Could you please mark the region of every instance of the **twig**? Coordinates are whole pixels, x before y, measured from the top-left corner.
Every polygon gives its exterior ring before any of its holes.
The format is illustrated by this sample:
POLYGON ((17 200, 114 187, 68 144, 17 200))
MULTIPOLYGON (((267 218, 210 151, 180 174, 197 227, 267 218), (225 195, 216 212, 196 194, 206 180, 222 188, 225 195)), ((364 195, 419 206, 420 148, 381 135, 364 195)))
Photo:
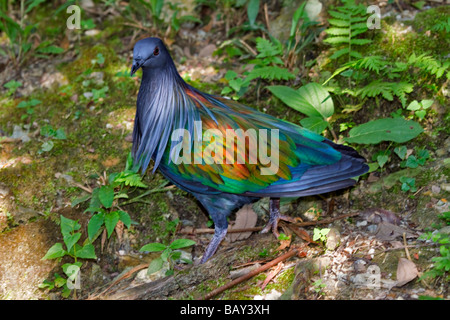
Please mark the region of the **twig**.
POLYGON ((298 254, 298 248, 295 248, 282 255, 268 263, 255 270, 254 270, 247 274, 232 281, 227 284, 216 289, 212 291, 202 298, 204 300, 208 300, 221 293, 226 290, 227 290, 236 285, 251 278, 256 275, 276 265, 285 260, 298 254))
POLYGON ((84 186, 76 182, 72 181, 73 184, 78 187, 89 193, 91 193, 94 191, 91 188, 84 186))
POLYGON ((403 236, 404 246, 405 250, 408 260, 412 261, 410 256, 406 241, 406 234, 404 231, 403 236))
POLYGON ((254 56, 258 55, 257 54, 257 52, 247 43, 242 39, 239 39, 239 42, 246 47, 247 50, 254 56))
POLYGON ((268 33, 271 34, 271 30, 269 18, 268 13, 268 8, 267 3, 264 3, 264 9, 265 19, 267 27, 268 33))
POLYGON ((87 300, 93 300, 97 299, 101 296, 103 296, 106 292, 110 290, 111 286, 112 287, 121 281, 129 277, 136 272, 146 268, 149 266, 149 263, 145 263, 147 264, 141 264, 133 268, 121 276, 110 284, 105 290, 98 294, 90 297, 89 296, 87 300))

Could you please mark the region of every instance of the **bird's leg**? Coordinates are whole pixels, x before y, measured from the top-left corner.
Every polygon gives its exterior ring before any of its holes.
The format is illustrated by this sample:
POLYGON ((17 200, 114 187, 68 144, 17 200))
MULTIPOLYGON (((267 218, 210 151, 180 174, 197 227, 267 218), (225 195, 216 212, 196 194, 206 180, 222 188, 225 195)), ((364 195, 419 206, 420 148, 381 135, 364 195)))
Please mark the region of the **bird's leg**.
POLYGON ((216 226, 215 229, 214 235, 211 241, 206 249, 204 254, 200 261, 200 265, 206 262, 207 260, 213 256, 220 244, 225 237, 227 233, 227 225, 225 228, 221 228, 216 226))
POLYGON ((278 224, 280 220, 281 220, 293 223, 297 222, 297 220, 296 219, 285 215, 281 215, 280 212, 280 199, 278 198, 270 198, 269 203, 269 212, 270 214, 269 221, 265 227, 263 228, 262 233, 266 233, 270 230, 272 230, 272 232, 278 240, 279 235, 278 230, 278 224))

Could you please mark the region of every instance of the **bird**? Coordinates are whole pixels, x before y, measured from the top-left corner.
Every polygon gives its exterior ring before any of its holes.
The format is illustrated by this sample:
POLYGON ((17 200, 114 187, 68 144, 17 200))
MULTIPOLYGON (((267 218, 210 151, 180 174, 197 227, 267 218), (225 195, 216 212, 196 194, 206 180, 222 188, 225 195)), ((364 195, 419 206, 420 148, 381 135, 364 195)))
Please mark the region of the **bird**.
POLYGON ((213 256, 227 233, 228 224, 227 217, 240 208, 263 198, 269 198, 269 220, 262 232, 272 231, 275 236, 279 235, 278 224, 280 220, 293 221, 291 217, 280 214, 280 199, 284 197, 301 197, 326 193, 356 185, 357 178, 368 171, 366 160, 351 147, 339 144, 300 126, 259 111, 227 97, 202 92, 185 82, 178 72, 170 53, 162 40, 156 37, 147 37, 136 42, 133 49, 133 60, 130 75, 134 75, 137 70, 142 69, 142 76, 137 97, 131 151, 135 165, 145 174, 152 160, 153 164, 152 174, 157 170, 175 186, 193 195, 208 213, 214 223, 214 234, 198 263, 203 264, 213 256))

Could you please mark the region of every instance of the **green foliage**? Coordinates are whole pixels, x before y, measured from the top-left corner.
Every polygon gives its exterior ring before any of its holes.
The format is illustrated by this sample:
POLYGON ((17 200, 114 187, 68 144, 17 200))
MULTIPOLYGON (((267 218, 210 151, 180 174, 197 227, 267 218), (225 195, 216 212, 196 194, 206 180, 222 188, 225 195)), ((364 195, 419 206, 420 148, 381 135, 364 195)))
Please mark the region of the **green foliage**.
POLYGON ((318 242, 326 243, 327 239, 327 236, 330 230, 329 228, 314 228, 313 235, 313 241, 320 241, 318 242))
MULTIPOLYGON (((429 278, 444 277, 445 281, 449 282, 450 278, 450 237, 448 233, 434 232, 429 231, 422 234, 418 239, 425 240, 430 240, 439 245, 439 250, 440 256, 431 258, 433 262, 432 268, 424 273, 420 278, 429 278)), ((450 225, 450 212, 448 211, 439 216, 447 225, 450 225)))
POLYGON ((29 1, 21 0, 17 2, 13 2, 8 8, 8 4, 4 5, 0 5, 0 31, 3 31, 6 35, 9 42, 6 47, 6 51, 0 50, 0 54, 8 56, 15 66, 19 66, 24 63, 27 58, 34 52, 36 56, 47 58, 53 54, 59 54, 63 52, 62 48, 52 45, 52 41, 42 41, 33 49, 32 37, 35 35, 39 23, 34 23, 26 20, 30 15, 30 13, 38 8, 46 0, 31 0, 29 1), (14 9, 18 9, 19 15, 17 19, 8 10, 17 3, 19 3, 19 8, 14 9))
POLYGON ((228 71, 224 78, 228 80, 228 85, 222 90, 222 94, 228 94, 233 92, 236 94, 232 97, 237 100, 244 95, 248 88, 252 80, 259 79, 263 79, 270 82, 274 81, 294 79, 296 77, 285 68, 279 67, 279 65, 283 65, 283 62, 281 58, 283 51, 281 43, 275 39, 269 40, 262 38, 258 38, 256 39, 258 54, 255 59, 248 61, 248 64, 254 65, 253 69, 249 72, 244 73, 245 78, 239 77, 237 73, 233 71, 228 71))
POLYGON ((4 87, 8 89, 7 96, 13 96, 18 88, 22 86, 22 83, 14 80, 11 80, 3 85, 4 87))
POLYGON ((383 141, 391 141, 399 143, 404 143, 418 136, 423 130, 419 124, 411 120, 406 120, 402 118, 385 118, 371 121, 353 128, 349 131, 349 137, 344 139, 349 143, 370 144, 377 144, 383 141))
POLYGON ((404 176, 399 179, 402 184, 401 189, 402 191, 407 192, 409 191, 414 193, 415 192, 417 191, 417 188, 415 184, 415 178, 413 178, 404 176))
POLYGON ((332 26, 324 31, 329 35, 324 41, 324 42, 334 46, 336 49, 329 59, 337 59, 344 55, 348 55, 348 61, 350 61, 354 58, 359 59, 363 56, 358 52, 354 50, 354 46, 358 46, 365 45, 371 42, 371 40, 362 38, 360 36, 368 30, 366 20, 367 22, 368 15, 366 11, 366 7, 362 4, 356 4, 354 0, 342 0, 343 5, 328 11, 329 15, 333 18, 327 20, 332 26))
POLYGON ((38 154, 42 154, 42 153, 51 151, 54 147, 54 143, 52 139, 60 140, 64 140, 67 138, 64 129, 60 128, 59 128, 55 130, 51 125, 47 124, 43 126, 42 126, 40 130, 40 133, 43 137, 48 138, 42 144, 39 150, 38 149, 38 154))
POLYGON ((419 103, 416 99, 410 103, 406 109, 412 111, 413 111, 414 115, 415 116, 419 118, 421 120, 423 120, 427 112, 427 108, 428 110, 432 105, 434 101, 432 100, 423 100, 419 103))
POLYGON ((131 153, 129 153, 124 171, 113 173, 110 174, 105 184, 92 190, 92 194, 77 198, 72 201, 72 208, 84 202, 90 200, 89 205, 85 212, 91 212, 93 214, 88 224, 88 237, 92 242, 101 234, 102 230, 106 230, 108 238, 111 236, 119 220, 129 229, 131 225, 131 219, 128 213, 120 209, 116 202, 120 199, 128 199, 127 190, 129 187, 144 188, 148 188, 142 181, 142 176, 138 173, 137 168, 133 168, 133 162, 131 153))
POLYGON ((91 242, 86 241, 82 244, 78 243, 81 237, 81 233, 80 231, 81 225, 76 221, 60 215, 60 227, 64 243, 56 243, 50 248, 42 259, 60 259, 65 256, 68 256, 74 259, 74 263, 67 263, 62 266, 63 271, 67 278, 62 277, 56 273, 54 274, 55 278, 53 281, 45 280, 39 287, 43 289, 51 290, 55 288, 62 288, 62 296, 65 298, 69 297, 72 290, 79 288, 79 284, 77 282, 82 264, 78 259, 97 259, 94 247, 91 242))
POLYGON ((21 101, 17 106, 17 108, 26 110, 25 111, 25 114, 21 116, 21 120, 23 120, 30 117, 34 114, 34 107, 42 103, 40 100, 35 99, 31 99, 26 101, 21 101))
MULTIPOLYGON (((140 250, 140 252, 161 252, 161 255, 150 263, 147 270, 147 274, 152 274, 162 269, 165 263, 169 263, 169 267, 166 272, 166 276, 172 275, 174 271, 173 270, 173 266, 176 260, 179 260, 181 257, 181 252, 179 249, 185 248, 194 245, 195 241, 188 239, 176 239, 166 246, 160 243, 150 243, 143 246, 140 250)), ((191 264, 191 261, 184 261, 191 264)))
POLYGON ((287 86, 269 86, 268 89, 278 98, 284 103, 290 107, 306 115, 308 117, 301 120, 301 124, 306 128, 317 133, 321 133, 325 128, 329 126, 328 122, 328 118, 334 114, 334 105, 330 95, 320 84, 314 83, 310 83, 296 90, 295 90, 287 86))
POLYGON ((434 76, 438 79, 445 74, 447 79, 450 79, 450 71, 446 71, 450 68, 450 61, 446 61, 445 63, 442 63, 431 56, 424 54, 418 56, 414 53, 412 53, 408 61, 409 64, 419 69, 423 72, 434 76))

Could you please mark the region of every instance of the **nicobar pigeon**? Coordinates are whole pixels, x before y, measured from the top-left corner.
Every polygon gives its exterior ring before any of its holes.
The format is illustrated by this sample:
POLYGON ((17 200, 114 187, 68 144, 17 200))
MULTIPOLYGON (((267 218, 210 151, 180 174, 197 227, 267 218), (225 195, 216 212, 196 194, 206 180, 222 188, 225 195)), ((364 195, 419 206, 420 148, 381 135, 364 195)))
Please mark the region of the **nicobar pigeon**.
POLYGON ((157 169, 171 182, 179 188, 189 192, 202 204, 214 222, 215 232, 199 263, 203 263, 213 256, 227 232, 227 217, 234 211, 263 197, 270 197, 269 221, 263 232, 271 230, 277 236, 279 219, 290 221, 289 217, 280 214, 279 201, 281 197, 307 196, 325 193, 352 186, 357 182, 354 178, 367 172, 368 168, 363 157, 350 147, 337 144, 304 128, 257 111, 231 99, 202 92, 186 83, 179 74, 167 48, 159 38, 150 37, 138 41, 134 46, 131 76, 142 67, 142 78, 137 99, 137 107, 134 124, 132 153, 135 164, 144 172, 153 160, 153 172, 157 169), (239 133, 231 139, 225 139, 230 131, 239 133), (253 152, 251 157, 251 151, 265 147, 266 153, 253 152), (270 157, 279 163, 275 166, 269 162, 270 157))

